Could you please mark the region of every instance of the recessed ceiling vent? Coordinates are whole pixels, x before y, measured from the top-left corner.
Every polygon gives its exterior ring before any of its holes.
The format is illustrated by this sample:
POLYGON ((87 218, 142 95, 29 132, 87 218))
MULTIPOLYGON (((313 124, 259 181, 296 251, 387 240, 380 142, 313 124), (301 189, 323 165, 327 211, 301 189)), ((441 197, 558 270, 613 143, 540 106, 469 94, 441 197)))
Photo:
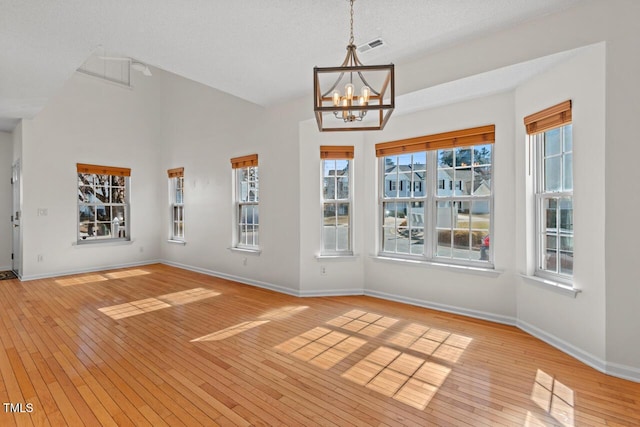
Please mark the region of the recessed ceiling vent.
POLYGON ((364 53, 369 51, 373 49, 379 48, 386 45, 386 44, 381 38, 377 38, 357 47, 357 51, 360 53, 364 53))

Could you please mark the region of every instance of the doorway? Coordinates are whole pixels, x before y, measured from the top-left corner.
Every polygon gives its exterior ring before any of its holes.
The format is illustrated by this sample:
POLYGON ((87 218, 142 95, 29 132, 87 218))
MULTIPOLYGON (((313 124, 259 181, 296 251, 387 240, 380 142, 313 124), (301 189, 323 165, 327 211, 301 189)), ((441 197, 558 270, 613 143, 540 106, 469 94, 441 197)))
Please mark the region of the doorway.
POLYGON ((20 204, 21 198, 21 181, 20 162, 19 158, 12 167, 12 182, 13 205, 11 218, 12 222, 12 271, 20 278, 22 266, 21 259, 21 232, 20 228, 21 216, 21 208, 20 204))

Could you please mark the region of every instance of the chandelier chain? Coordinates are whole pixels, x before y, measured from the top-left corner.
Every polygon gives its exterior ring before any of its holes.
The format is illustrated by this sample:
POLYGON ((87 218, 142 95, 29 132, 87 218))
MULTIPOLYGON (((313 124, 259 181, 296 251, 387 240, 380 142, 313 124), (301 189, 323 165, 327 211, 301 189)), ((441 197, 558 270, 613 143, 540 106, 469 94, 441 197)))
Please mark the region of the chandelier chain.
POLYGON ((353 8, 354 0, 350 0, 350 35, 349 44, 353 46, 354 40, 353 26, 354 20, 354 12, 353 8))

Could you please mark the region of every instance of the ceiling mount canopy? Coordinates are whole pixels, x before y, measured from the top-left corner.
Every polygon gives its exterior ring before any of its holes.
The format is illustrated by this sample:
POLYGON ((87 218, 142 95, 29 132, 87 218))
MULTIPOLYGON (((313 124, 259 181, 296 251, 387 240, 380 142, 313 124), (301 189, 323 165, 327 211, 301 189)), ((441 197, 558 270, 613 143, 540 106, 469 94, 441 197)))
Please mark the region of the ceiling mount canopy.
POLYGON ((326 131, 379 130, 384 128, 395 106, 394 79, 394 64, 364 66, 357 57, 353 31, 353 4, 355 0, 350 0, 350 37, 346 56, 342 64, 336 67, 314 67, 314 110, 319 130, 326 131))

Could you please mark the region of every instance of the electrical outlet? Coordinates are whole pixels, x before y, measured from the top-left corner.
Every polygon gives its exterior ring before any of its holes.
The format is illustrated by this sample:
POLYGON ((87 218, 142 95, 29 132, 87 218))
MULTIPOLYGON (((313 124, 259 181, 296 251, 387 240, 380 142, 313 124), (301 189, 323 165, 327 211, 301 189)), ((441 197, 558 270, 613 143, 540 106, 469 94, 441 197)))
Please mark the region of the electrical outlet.
POLYGON ((246 257, 244 257, 242 261, 242 264, 243 266, 247 266, 247 262, 248 262, 246 257))
POLYGON ((320 267, 320 274, 322 275, 326 275, 326 266, 322 265, 320 267))
POLYGON ((38 254, 37 257, 37 262, 43 262, 43 256, 42 254, 38 254))
POLYGON ((48 209, 46 208, 38 208, 37 212, 37 216, 47 216, 48 214, 48 209))
POLYGON ((142 253, 144 252, 144 248, 142 245, 139 249, 139 252, 142 253))

